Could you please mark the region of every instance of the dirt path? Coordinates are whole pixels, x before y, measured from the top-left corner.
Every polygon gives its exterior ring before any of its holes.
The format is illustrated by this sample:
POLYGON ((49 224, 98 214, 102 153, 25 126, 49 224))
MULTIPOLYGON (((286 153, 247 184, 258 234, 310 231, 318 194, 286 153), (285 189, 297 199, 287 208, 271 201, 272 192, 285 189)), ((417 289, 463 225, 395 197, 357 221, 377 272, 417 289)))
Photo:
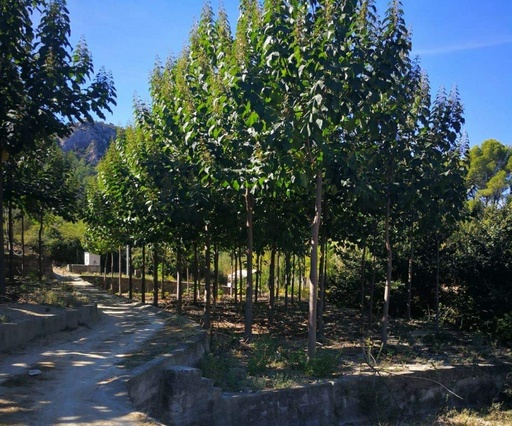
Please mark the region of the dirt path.
POLYGON ((123 357, 138 348, 164 325, 164 316, 148 305, 142 306, 103 292, 76 276, 65 276, 64 280, 68 281, 82 292, 89 294, 101 311, 100 319, 89 328, 85 327, 69 332, 62 332, 37 341, 8 354, 0 354, 0 424, 4 425, 138 425, 159 424, 134 410, 127 395, 127 371, 116 365, 123 357), (39 369, 41 374, 33 376, 28 375, 30 369, 39 369))

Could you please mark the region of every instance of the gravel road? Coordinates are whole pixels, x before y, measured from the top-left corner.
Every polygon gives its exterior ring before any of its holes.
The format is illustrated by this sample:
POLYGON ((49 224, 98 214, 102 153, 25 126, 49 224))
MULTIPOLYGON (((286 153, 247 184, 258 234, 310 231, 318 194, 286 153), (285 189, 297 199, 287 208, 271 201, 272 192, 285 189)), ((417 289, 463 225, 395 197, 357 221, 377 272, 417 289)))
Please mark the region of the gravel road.
POLYGON ((106 293, 75 276, 68 275, 62 278, 93 299, 101 312, 99 320, 90 326, 67 332, 61 332, 32 342, 24 347, 0 355, 0 425, 153 425, 158 423, 133 409, 127 395, 127 371, 117 365, 122 358, 139 347, 164 325, 164 316, 148 305, 143 306, 106 293), (40 370, 40 374, 32 376, 28 374, 30 370, 40 370))

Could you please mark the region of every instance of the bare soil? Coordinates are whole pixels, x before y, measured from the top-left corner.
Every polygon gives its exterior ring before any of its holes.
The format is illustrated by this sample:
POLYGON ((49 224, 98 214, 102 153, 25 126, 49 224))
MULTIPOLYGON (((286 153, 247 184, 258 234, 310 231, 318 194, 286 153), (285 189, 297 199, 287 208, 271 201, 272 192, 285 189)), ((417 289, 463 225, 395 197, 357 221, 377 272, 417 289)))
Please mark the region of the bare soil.
MULTIPOLYGON (((212 365, 204 365, 205 375, 213 368, 213 377, 219 386, 228 391, 238 391, 286 387, 313 382, 320 379, 331 379, 346 374, 391 374, 412 369, 416 370, 437 368, 452 365, 471 365, 512 362, 512 350, 507 347, 500 347, 487 336, 462 332, 445 325, 436 331, 434 323, 424 320, 407 321, 400 319, 390 319, 388 346, 386 351, 381 349, 380 330, 378 324, 368 327, 366 317, 363 322, 358 311, 351 309, 341 309, 328 304, 324 317, 324 334, 318 336, 317 352, 320 358, 320 365, 308 366, 306 361, 307 339, 307 301, 289 303, 286 308, 282 299, 277 303, 273 322, 269 323, 267 301, 262 297, 254 307, 253 340, 250 344, 244 341, 244 324, 243 305, 234 303, 231 298, 223 298, 213 308, 211 337, 212 365), (219 369, 224 371, 223 375, 217 374, 219 369)), ((198 322, 202 321, 203 304, 195 305, 186 299, 184 311, 187 316, 198 322)), ((174 299, 167 299, 160 305, 172 313, 176 308, 174 299)))

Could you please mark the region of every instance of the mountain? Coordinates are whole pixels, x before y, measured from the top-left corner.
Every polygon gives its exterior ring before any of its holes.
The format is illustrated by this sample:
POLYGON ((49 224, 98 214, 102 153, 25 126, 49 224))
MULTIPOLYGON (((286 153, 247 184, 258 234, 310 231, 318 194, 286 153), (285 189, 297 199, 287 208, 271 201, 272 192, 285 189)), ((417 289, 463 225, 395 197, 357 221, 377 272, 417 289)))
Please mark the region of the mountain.
POLYGON ((115 125, 99 122, 94 123, 81 123, 73 126, 72 134, 69 137, 60 139, 59 143, 64 152, 73 151, 79 158, 83 158, 88 163, 95 166, 105 154, 109 146, 111 141, 115 139, 118 129, 115 125))

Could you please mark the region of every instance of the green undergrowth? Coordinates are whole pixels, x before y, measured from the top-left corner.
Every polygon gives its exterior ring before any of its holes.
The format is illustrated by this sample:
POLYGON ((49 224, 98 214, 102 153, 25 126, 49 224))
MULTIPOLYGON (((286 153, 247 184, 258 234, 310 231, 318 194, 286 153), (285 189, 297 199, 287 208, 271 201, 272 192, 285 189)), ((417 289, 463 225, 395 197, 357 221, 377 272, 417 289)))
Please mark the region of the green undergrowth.
POLYGON ((65 308, 82 306, 90 303, 90 299, 86 296, 77 292, 71 284, 53 279, 51 280, 46 280, 41 283, 30 281, 21 281, 13 285, 9 286, 9 292, 12 300, 18 303, 24 303, 46 305, 65 308))
POLYGON ((228 392, 259 391, 257 390, 287 388, 313 382, 317 380, 338 377, 340 370, 340 355, 337 350, 320 348, 317 352, 317 356, 312 360, 308 361, 304 348, 290 346, 282 343, 279 339, 268 335, 259 335, 254 337, 253 341, 249 344, 240 343, 236 337, 218 334, 212 338, 211 351, 203 359, 200 366, 204 376, 213 380, 215 386, 219 387, 228 392))

